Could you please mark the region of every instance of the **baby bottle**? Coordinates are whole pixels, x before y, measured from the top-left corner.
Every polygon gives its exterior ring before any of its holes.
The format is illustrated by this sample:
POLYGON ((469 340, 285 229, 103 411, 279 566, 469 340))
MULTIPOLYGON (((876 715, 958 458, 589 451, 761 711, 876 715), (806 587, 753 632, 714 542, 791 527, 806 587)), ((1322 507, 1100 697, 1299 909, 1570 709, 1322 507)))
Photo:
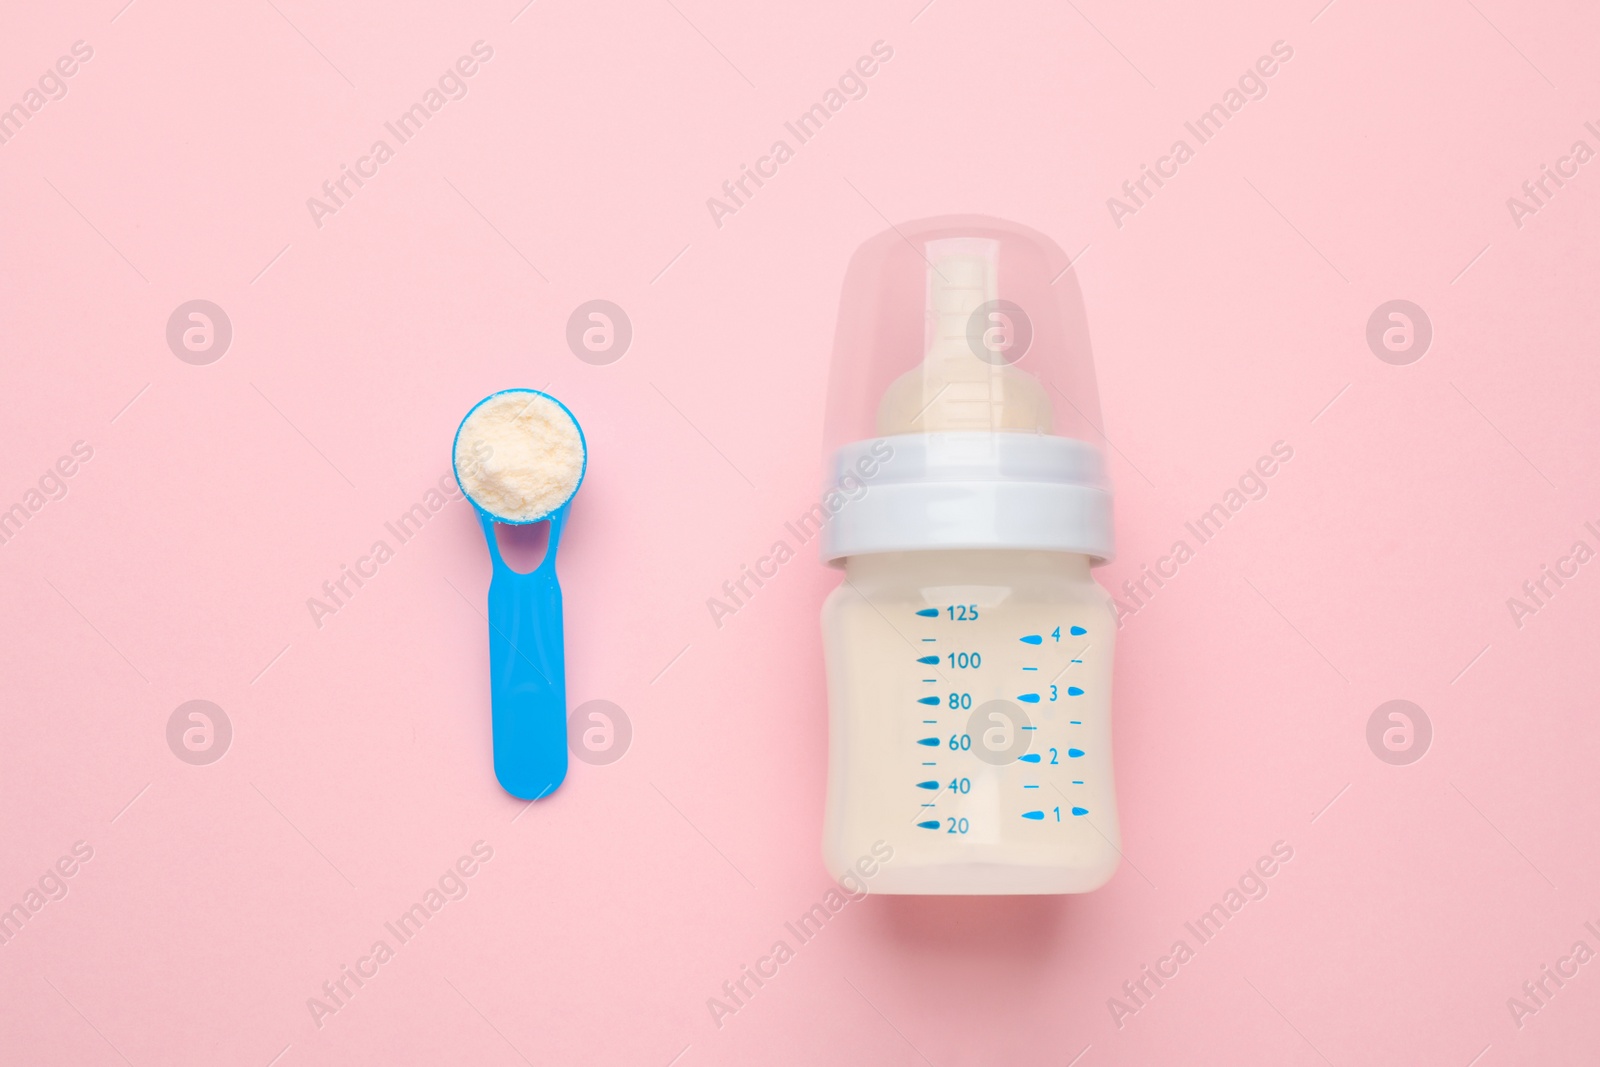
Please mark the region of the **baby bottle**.
POLYGON ((1064 252, 1042 233, 998 219, 965 216, 927 219, 885 232, 859 248, 847 271, 835 340, 826 439, 829 456, 822 555, 844 575, 821 609, 829 707, 829 771, 824 836, 824 861, 834 878, 872 862, 871 890, 899 894, 1028 894, 1085 892, 1105 884, 1121 857, 1110 748, 1110 692, 1115 615, 1090 569, 1113 558, 1110 489, 1101 452, 1097 393, 1081 297, 1064 252))

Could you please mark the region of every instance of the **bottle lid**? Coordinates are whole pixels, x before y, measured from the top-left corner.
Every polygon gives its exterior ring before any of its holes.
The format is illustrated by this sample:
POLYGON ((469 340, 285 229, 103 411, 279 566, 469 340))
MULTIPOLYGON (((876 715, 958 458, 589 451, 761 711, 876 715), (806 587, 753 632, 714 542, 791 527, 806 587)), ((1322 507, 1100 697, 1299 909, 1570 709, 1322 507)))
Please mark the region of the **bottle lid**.
POLYGON ((870 240, 857 251, 847 270, 835 338, 826 435, 830 519, 821 538, 824 559, 832 563, 862 553, 943 548, 1025 548, 1077 552, 1104 563, 1113 556, 1110 489, 1101 452, 1098 398, 1081 294, 1066 254, 1047 236, 1017 224, 980 216, 948 216, 902 224, 870 240))

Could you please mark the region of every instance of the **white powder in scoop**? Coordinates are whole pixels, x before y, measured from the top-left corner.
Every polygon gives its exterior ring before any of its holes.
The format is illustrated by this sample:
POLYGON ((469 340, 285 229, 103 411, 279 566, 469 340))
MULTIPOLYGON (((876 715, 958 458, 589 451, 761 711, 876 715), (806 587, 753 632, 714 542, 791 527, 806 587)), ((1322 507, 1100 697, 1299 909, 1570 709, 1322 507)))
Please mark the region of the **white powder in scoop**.
POLYGON ((563 408, 548 397, 530 392, 505 392, 477 406, 462 426, 456 444, 455 466, 464 490, 478 505, 496 517, 517 521, 530 521, 544 517, 570 499, 584 470, 584 447, 577 424, 563 408))

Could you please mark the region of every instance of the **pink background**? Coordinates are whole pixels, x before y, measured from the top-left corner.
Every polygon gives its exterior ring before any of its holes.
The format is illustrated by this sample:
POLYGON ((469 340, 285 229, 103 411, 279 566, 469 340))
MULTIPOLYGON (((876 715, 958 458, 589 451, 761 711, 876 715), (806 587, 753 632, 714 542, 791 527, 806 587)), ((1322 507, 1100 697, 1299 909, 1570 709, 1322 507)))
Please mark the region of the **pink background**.
POLYGON ((751 6, 710 0, 422 5, 99 0, 13 9, 0 32, 0 104, 15 102, 79 39, 94 55, 0 151, 0 333, 4 347, 0 507, 11 506, 80 439, 94 456, 0 551, 0 907, 19 900, 78 840, 94 855, 0 952, 0 1059, 9 1064, 601 1063, 606 1064, 1571 1064, 1594 1054, 1600 963, 1591 962, 1518 1028, 1506 1000, 1600 924, 1594 563, 1518 629, 1505 602, 1600 521, 1594 292, 1600 279, 1600 162, 1591 162, 1519 229, 1505 203, 1600 119, 1592 5, 1466 3, 982 4, 961 0, 751 6), (1117 761, 1127 861, 1107 888, 1085 898, 894 900, 853 903, 719 1029, 705 1006, 826 890, 819 854, 825 734, 817 608, 835 579, 807 549, 719 630, 704 603, 816 499, 826 371, 839 284, 851 250, 890 221, 954 211, 990 212, 1043 229, 1078 256, 1113 458, 1121 557, 1100 576, 1113 589, 1154 561, 1277 440, 1295 458, 1123 628, 1117 663, 1117 761), (633 747, 612 766, 577 764, 560 793, 524 812, 490 777, 484 596, 489 566, 468 506, 453 501, 318 630, 305 603, 448 470, 450 434, 474 400, 516 384, 549 388, 583 420, 592 458, 562 549, 572 703, 609 699, 632 719, 633 747), (320 229, 305 204, 480 39, 495 50, 467 87, 320 229), (751 201, 717 228, 704 204, 881 39, 895 56, 751 201), (1281 39, 1294 57, 1142 210, 1115 226, 1105 203, 1281 39), (479 839, 494 859, 320 1029, 305 1005, 479 839), (1294 860, 1119 1029, 1107 1004, 1279 840, 1294 860), (582 363, 563 339, 572 309, 600 297, 626 309, 635 339, 618 363, 582 363), (1397 297, 1423 306, 1436 335, 1420 362, 1389 366, 1366 346, 1368 315, 1397 297), (208 367, 178 361, 163 337, 172 309, 199 297, 225 308, 235 339, 208 367), (192 698, 220 704, 235 733, 220 762, 191 767, 167 749, 166 720, 192 698), (1367 747, 1367 717, 1391 698, 1423 707, 1435 736, 1420 762, 1392 767, 1367 747))

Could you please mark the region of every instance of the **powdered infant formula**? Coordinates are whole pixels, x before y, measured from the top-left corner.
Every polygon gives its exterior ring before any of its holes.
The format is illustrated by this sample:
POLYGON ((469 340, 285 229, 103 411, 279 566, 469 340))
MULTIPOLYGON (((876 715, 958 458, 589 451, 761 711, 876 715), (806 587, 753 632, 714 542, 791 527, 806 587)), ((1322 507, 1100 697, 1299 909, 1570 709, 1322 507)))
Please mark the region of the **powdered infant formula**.
POLYGON ((561 405, 541 393, 510 391, 489 398, 473 410, 461 427, 456 442, 455 464, 465 492, 481 507, 503 521, 523 524, 541 519, 570 498, 584 470, 584 445, 576 422, 561 405))

